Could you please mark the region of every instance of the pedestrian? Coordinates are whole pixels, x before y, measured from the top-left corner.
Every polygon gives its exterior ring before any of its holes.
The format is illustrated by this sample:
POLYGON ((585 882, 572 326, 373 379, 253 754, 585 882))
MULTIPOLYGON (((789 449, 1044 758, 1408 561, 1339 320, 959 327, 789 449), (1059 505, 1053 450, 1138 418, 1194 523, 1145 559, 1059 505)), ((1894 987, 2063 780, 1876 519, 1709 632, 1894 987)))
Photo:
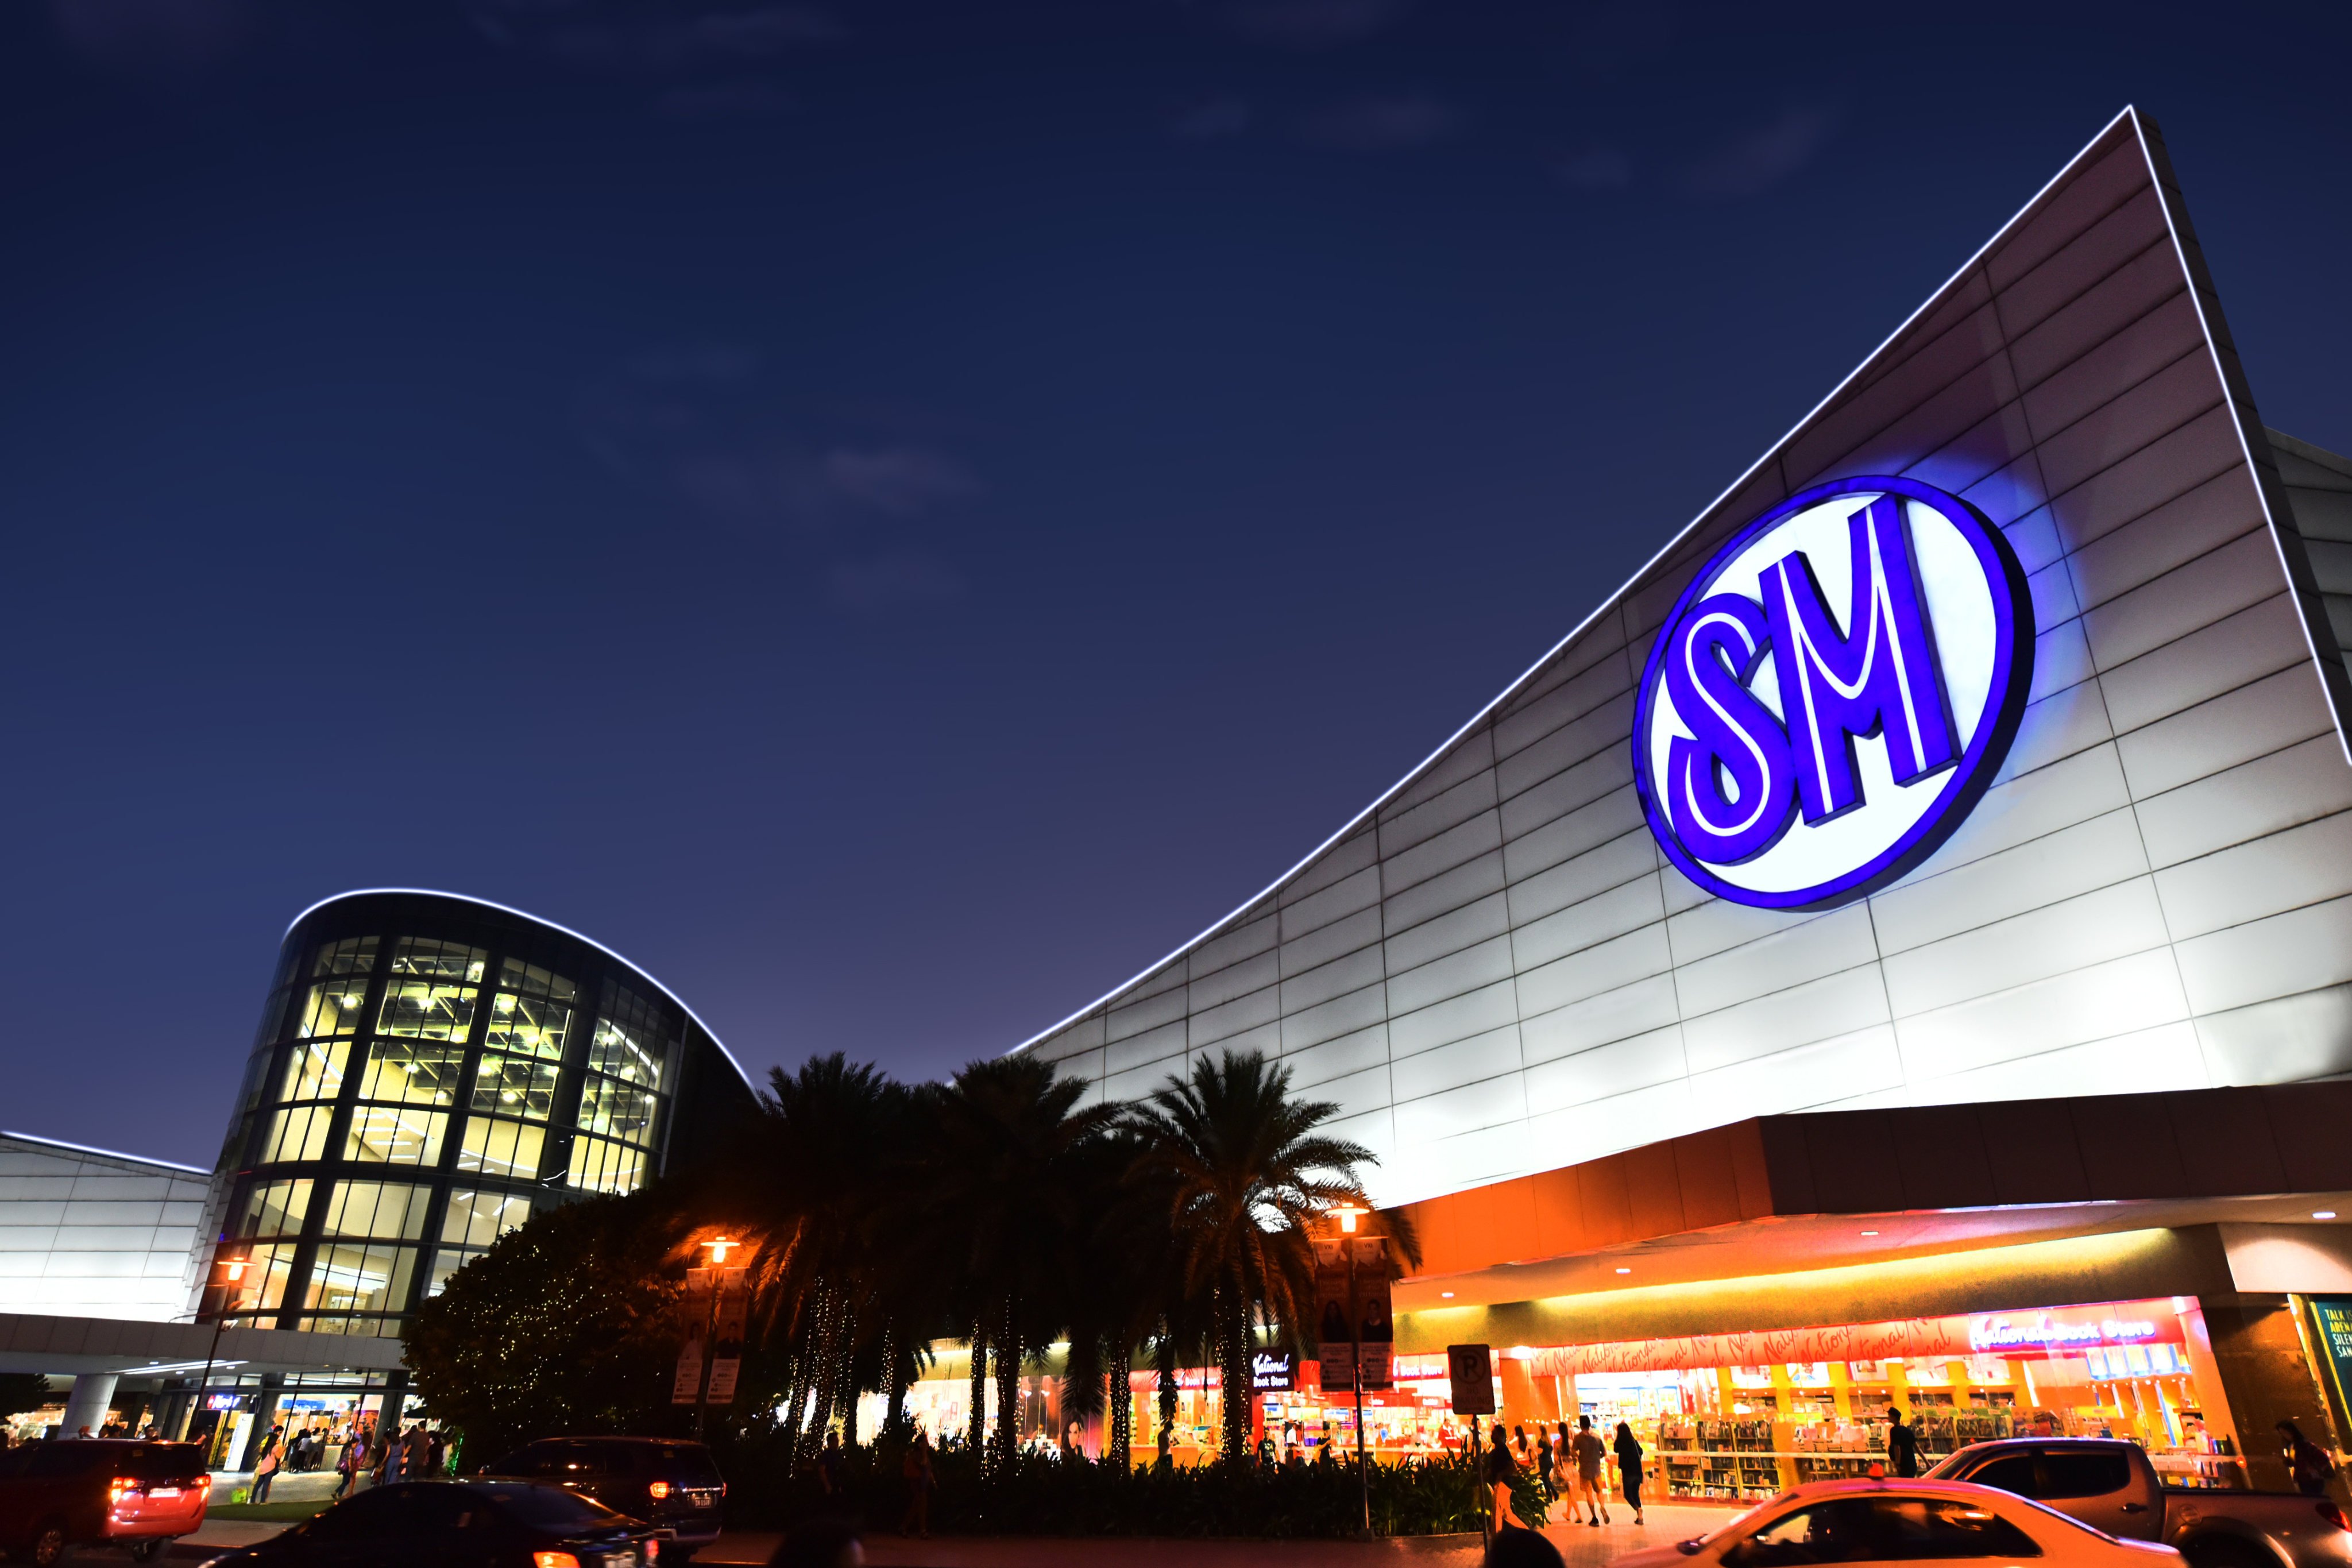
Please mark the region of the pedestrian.
MULTIPOLYGON (((1579 1415, 1579 1430, 1573 1443, 1577 1488, 1576 1500, 1587 1509, 1587 1524, 1596 1528, 1608 1520, 1603 1482, 1603 1469, 1607 1449, 1593 1430, 1591 1415, 1579 1415)), ((1571 1516, 1576 1510, 1573 1500, 1570 1509, 1571 1516)))
POLYGON ((1553 1484, 1556 1459, 1549 1428, 1538 1422, 1536 1435, 1534 1473, 1548 1500, 1556 1500, 1559 1495, 1553 1484))
POLYGON ((429 1473, 436 1477, 448 1475, 448 1462, 446 1435, 445 1431, 436 1429, 430 1436, 430 1445, 428 1452, 429 1473))
POLYGON ((386 1419, 378 1426, 374 1450, 373 1476, 378 1485, 394 1485, 403 1479, 401 1436, 396 1416, 386 1419))
POLYGON ((1641 1489, 1644 1477, 1643 1449, 1627 1422, 1621 1420, 1617 1426, 1612 1447, 1619 1465, 1622 1495, 1632 1510, 1636 1526, 1643 1524, 1641 1489))
POLYGON ((902 1475, 908 1489, 907 1507, 900 1522, 899 1534, 929 1540, 928 1517, 930 1495, 936 1481, 932 1450, 926 1435, 919 1426, 902 1458, 902 1475))
POLYGON ((1557 1424, 1556 1437, 1553 1447, 1553 1470, 1550 1478, 1554 1495, 1561 1499, 1572 1498, 1574 1491, 1573 1454, 1572 1441, 1568 1423, 1564 1419, 1557 1424))
POLYGON ((1916 1432, 1905 1423, 1903 1410, 1891 1405, 1888 1409, 1889 1426, 1887 1436, 1888 1468, 1896 1479, 1915 1479, 1917 1474, 1916 1432))
POLYGON ((433 1474, 429 1462, 431 1442, 422 1421, 413 1425, 406 1436, 404 1447, 403 1476, 411 1479, 427 1479, 433 1474))
POLYGON ((1492 1515, 1497 1538, 1507 1529, 1528 1529, 1517 1517, 1512 1506, 1512 1484, 1518 1475, 1518 1468, 1508 1445, 1505 1427, 1497 1421, 1491 1429, 1491 1447, 1486 1461, 1484 1479, 1491 1492, 1492 1515))
POLYGON ((843 1458, 837 1430, 828 1428, 823 1448, 817 1458, 815 1468, 820 1484, 826 1498, 831 1499, 840 1494, 843 1481, 842 1469, 843 1458))
POLYGON ((2282 1418, 2274 1426, 2281 1438, 2283 1456, 2296 1490, 2304 1496, 2316 1497, 2325 1495, 2328 1482, 2334 1478, 2337 1467, 2326 1452, 2311 1441, 2293 1420, 2282 1418))
POLYGON ((1514 1425, 1513 1429, 1513 1445, 1515 1459, 1524 1470, 1531 1462, 1530 1444, 1523 1425, 1514 1425))
POLYGON ((341 1500, 352 1488, 362 1462, 362 1447, 355 1432, 344 1444, 337 1460, 338 1481, 330 1500, 341 1500))
POLYGON ((262 1450, 256 1462, 254 1484, 250 1493, 250 1501, 257 1504, 266 1502, 276 1475, 282 1466, 284 1457, 280 1443, 280 1428, 273 1427, 265 1440, 262 1450))

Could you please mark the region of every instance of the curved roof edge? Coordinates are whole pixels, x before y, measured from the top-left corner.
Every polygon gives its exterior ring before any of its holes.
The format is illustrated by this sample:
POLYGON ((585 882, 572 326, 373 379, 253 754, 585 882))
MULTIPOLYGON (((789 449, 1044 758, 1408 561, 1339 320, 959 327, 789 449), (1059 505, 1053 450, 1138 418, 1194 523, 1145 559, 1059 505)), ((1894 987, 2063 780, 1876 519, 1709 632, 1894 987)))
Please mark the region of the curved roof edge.
MULTIPOLYGON (((1434 766, 1613 607, 1696 529, 1778 456, 1790 440, 1841 395, 1861 373, 1944 297, 2121 125, 2128 123, 2145 149, 2137 106, 2126 104, 1910 314, 1857 362, 1856 365, 1757 458, 1535 662, 1386 791, 1268 885, 1202 931, 1105 994, 1013 1047, 1005 1054, 1017 1054, 1082 1020, 1219 934, 1299 875, 1434 766)), ((2347 737, 2347 754, 2352 754, 2352 737, 2347 737)))
POLYGON ((0 1137, 47 1147, 118 1160, 143 1166, 163 1168, 197 1176, 209 1177, 213 1173, 209 1170, 164 1160, 4 1129, 0 1129, 0 1137))
POLYGON ((471 905, 522 919, 585 943, 638 975, 676 1004, 712 1042, 748 1088, 757 1094, 757 1087, 718 1035, 682 997, 657 978, 610 947, 573 929, 519 909, 470 895, 430 889, 382 887, 349 889, 318 900, 296 915, 281 936, 281 942, 304 921, 329 905, 355 898, 383 895, 408 895, 443 899, 471 905))

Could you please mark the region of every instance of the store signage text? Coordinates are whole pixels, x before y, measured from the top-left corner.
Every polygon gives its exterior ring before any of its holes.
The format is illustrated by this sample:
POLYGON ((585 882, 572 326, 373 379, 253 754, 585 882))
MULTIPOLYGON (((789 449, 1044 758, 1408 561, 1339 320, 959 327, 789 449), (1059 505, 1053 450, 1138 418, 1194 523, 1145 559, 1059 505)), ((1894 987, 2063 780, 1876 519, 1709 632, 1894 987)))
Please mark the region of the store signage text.
POLYGON ((2032 616, 2022 569, 1997 527, 1964 500, 1913 479, 1875 476, 1811 488, 1756 519, 1715 553, 1676 602, 1652 647, 1641 685, 1634 735, 1635 780, 1651 829, 1675 865, 1702 888, 1727 900, 1769 908, 1827 908, 1860 898, 1909 872, 1957 829, 2000 767, 2021 716, 2032 667, 2032 616))
POLYGON ((1969 1335, 1971 1349, 1978 1352, 2030 1346, 2053 1348, 2128 1342, 2154 1339, 2159 1329, 2153 1321, 2106 1319, 2092 1321, 2068 1321, 2054 1320, 2045 1312, 2016 1316, 2003 1315, 1970 1318, 1969 1335))
POLYGON ((1297 1385, 1297 1358, 1294 1352, 1259 1352, 1255 1353, 1253 1386, 1257 1390, 1291 1390, 1297 1385))

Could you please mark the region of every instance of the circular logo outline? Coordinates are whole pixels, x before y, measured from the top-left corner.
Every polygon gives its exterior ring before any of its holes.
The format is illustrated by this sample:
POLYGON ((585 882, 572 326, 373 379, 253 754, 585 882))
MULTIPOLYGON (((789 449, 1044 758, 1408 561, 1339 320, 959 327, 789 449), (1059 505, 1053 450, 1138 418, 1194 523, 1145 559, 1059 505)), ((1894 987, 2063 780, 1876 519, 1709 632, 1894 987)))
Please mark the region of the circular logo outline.
POLYGON ((1633 737, 1634 782, 1647 826, 1677 869, 1702 889, 1721 899, 1755 907, 1800 910, 1827 910, 1853 902, 1901 879, 1936 852, 1965 821, 1998 773, 2020 727, 2032 679, 2035 630, 2030 592, 2022 565, 2000 529, 1979 510, 1956 495, 1916 480, 1893 476, 1857 476, 1808 488, 1756 517, 1715 551, 1675 601, 1656 634, 1641 675, 1633 737), (1690 854, 1676 835, 1652 778, 1650 735, 1654 707, 1664 681, 1664 660, 1680 625, 1717 578, 1752 542, 1788 519, 1835 497, 1864 492, 1896 495, 1931 507, 1951 522, 1974 551, 1993 601, 1995 631, 1987 709, 1936 798, 1902 837, 1862 865, 1810 887, 1781 892, 1761 891, 1727 882, 1690 854))

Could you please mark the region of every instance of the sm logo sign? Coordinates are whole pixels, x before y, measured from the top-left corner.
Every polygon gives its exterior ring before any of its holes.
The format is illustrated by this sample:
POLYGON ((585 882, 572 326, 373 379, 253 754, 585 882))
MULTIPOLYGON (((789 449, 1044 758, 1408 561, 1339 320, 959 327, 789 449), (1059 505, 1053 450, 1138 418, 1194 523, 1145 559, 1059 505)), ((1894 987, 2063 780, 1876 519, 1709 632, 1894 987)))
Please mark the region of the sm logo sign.
POLYGON ((1636 782, 1651 829, 1676 866, 1701 888, 1732 901, 1773 908, 1827 908, 1859 898, 1900 878, 1927 858, 1956 829, 1997 773, 2019 725, 2032 676, 2033 626, 2023 572, 1997 527, 1958 498, 1915 481, 1884 477, 1846 479, 1803 491, 1749 523, 1707 562, 1672 610, 1651 651, 1643 678, 1634 740, 1636 782))

